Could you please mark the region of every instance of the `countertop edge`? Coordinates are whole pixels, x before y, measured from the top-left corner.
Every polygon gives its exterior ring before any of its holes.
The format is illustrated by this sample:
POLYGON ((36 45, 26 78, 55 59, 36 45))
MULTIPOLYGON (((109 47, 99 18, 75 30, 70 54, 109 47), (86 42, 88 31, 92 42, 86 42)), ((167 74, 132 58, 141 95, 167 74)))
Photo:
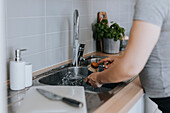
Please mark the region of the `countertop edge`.
POLYGON ((143 90, 140 83, 139 77, 138 77, 130 83, 115 95, 112 97, 98 108, 98 109, 93 112, 94 113, 127 113, 140 98, 144 95, 143 90))

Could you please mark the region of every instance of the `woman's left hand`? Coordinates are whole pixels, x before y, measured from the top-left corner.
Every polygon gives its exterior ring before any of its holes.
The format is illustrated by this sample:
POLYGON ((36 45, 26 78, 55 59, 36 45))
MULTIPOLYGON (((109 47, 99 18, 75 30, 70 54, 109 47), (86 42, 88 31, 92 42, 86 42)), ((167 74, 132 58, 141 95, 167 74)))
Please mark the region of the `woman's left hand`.
POLYGON ((95 88, 103 86, 102 85, 102 84, 98 79, 98 75, 99 77, 100 72, 96 72, 94 73, 93 73, 86 78, 85 78, 84 82, 87 82, 91 84, 91 86, 93 86, 95 88))

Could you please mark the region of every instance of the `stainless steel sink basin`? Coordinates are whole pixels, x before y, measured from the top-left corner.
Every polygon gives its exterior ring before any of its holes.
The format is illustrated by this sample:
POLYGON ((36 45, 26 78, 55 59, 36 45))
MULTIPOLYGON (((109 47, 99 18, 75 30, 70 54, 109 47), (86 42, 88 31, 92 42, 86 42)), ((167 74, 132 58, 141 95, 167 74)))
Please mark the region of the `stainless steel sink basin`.
POLYGON ((84 80, 87 76, 91 74, 92 72, 89 71, 87 67, 69 67, 64 69, 63 69, 56 72, 50 75, 40 79, 39 80, 40 83, 48 85, 61 85, 78 86, 84 86, 84 87, 86 91, 99 93, 103 92, 107 92, 111 90, 121 83, 106 84, 99 88, 94 88, 87 83, 84 82, 84 80))
MULTIPOLYGON (((43 73, 36 76, 34 76, 33 84, 34 86, 45 85, 60 85, 79 86, 84 86, 86 92, 85 92, 87 108, 88 113, 91 113, 101 105, 105 102, 111 97, 117 93, 123 88, 130 82, 134 79, 124 82, 120 83, 105 84, 100 88, 94 88, 88 84, 84 82, 84 78, 91 74, 90 70, 89 72, 87 66, 93 62, 97 62, 103 58, 106 58, 102 56, 89 56, 87 57, 81 61, 81 66, 85 66, 83 67, 77 67, 79 68, 71 67, 71 62, 70 64, 66 64, 48 71, 43 73), (75 74, 76 76, 76 71, 79 77, 81 77, 82 78, 74 79, 68 79, 74 77, 75 74)), ((101 71, 103 70, 102 63, 100 67, 99 65, 99 71, 101 71)))

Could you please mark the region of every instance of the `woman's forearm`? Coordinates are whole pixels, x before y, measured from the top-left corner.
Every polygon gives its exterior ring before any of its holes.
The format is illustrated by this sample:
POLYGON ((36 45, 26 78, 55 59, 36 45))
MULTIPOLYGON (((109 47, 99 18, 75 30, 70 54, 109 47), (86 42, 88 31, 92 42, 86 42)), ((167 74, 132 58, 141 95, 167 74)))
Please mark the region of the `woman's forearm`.
POLYGON ((98 79, 103 83, 113 83, 118 82, 125 81, 131 78, 140 73, 141 69, 142 70, 146 63, 157 41, 159 37, 161 27, 142 21, 137 21, 136 19, 133 24, 130 36, 130 39, 126 48, 124 55, 113 63, 109 68, 109 69, 100 73, 99 74, 98 79))
POLYGON ((133 70, 135 70, 134 66, 129 66, 129 64, 127 64, 123 58, 122 56, 120 59, 115 62, 113 62, 115 63, 111 65, 110 68, 104 71, 99 74, 98 78, 101 83, 113 83, 125 81, 130 79, 136 75, 137 75, 136 71, 133 70))

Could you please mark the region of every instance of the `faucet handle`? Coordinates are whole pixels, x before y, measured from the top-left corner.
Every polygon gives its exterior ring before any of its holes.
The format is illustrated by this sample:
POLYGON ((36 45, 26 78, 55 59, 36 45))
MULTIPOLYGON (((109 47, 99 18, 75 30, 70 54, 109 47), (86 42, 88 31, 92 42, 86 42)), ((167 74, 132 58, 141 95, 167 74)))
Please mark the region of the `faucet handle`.
POLYGON ((78 63, 80 66, 80 61, 83 60, 84 60, 83 55, 85 47, 85 44, 80 43, 79 45, 78 56, 78 63))
POLYGON ((87 44, 80 43, 79 46, 79 51, 84 51, 85 45, 87 44))

